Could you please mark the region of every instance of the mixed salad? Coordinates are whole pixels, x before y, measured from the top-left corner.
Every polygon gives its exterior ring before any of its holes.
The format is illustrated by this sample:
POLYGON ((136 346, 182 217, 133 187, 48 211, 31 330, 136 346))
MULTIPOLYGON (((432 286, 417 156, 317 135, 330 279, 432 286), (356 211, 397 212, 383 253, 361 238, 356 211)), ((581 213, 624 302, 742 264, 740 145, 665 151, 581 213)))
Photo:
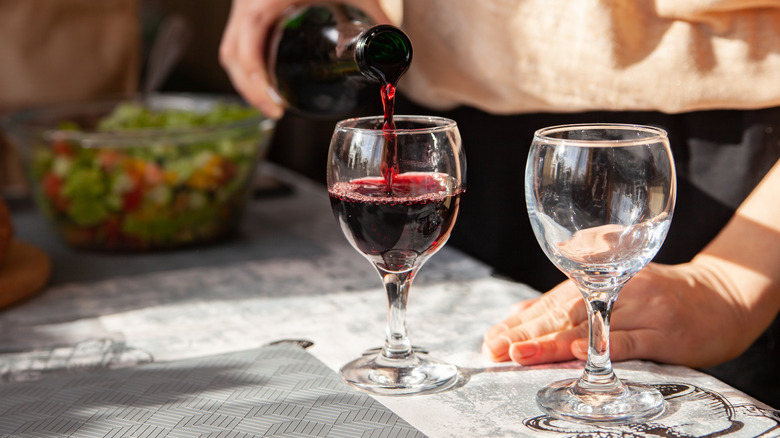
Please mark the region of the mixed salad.
POLYGON ((152 110, 138 103, 126 102, 98 122, 95 131, 120 136, 125 133, 136 141, 120 143, 93 141, 88 144, 75 135, 67 135, 69 130, 81 130, 74 122, 65 122, 59 127, 65 135, 55 136, 50 145, 38 149, 32 158, 32 178, 37 184, 36 199, 43 210, 55 223, 71 245, 79 248, 130 250, 169 248, 213 240, 224 235, 232 229, 240 215, 263 135, 259 126, 260 116, 254 109, 238 104, 218 103, 208 112, 177 110, 152 110), (230 127, 199 130, 182 141, 188 127, 230 127), (234 123, 242 120, 257 120, 257 123, 234 123), (158 131, 153 135, 145 135, 150 128, 158 131))

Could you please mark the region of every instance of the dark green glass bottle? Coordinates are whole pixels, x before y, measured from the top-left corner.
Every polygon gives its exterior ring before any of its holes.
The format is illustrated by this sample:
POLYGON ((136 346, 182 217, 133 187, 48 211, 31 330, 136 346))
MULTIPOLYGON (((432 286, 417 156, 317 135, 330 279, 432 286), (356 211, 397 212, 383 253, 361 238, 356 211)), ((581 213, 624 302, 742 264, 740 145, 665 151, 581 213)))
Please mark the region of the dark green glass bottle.
POLYGON ((406 34, 395 26, 387 25, 375 25, 367 15, 358 9, 340 3, 318 3, 295 8, 278 22, 269 39, 268 60, 269 75, 271 83, 290 109, 311 116, 340 116, 355 112, 379 96, 379 86, 386 84, 395 85, 409 67, 412 59, 412 45, 406 34))

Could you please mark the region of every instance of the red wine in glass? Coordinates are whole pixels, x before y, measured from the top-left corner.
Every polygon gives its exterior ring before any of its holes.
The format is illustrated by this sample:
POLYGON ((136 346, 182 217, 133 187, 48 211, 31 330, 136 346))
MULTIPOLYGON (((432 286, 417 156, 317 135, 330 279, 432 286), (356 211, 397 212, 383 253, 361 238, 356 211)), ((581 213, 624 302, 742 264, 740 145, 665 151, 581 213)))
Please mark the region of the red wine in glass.
POLYGON ((393 184, 394 195, 390 196, 386 193, 385 181, 378 177, 368 177, 336 184, 329 189, 332 209, 341 227, 351 244, 374 263, 387 270, 395 272, 407 270, 436 252, 448 239, 457 215, 462 189, 452 190, 448 188, 455 186, 446 175, 429 172, 396 174, 393 184))

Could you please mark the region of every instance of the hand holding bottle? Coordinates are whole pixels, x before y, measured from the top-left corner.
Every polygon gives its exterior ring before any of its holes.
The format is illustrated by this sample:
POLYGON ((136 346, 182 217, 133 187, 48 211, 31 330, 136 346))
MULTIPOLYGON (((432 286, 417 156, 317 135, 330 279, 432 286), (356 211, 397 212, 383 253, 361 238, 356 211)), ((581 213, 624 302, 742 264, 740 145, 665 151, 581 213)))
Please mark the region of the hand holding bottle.
MULTIPOLYGON (((219 55, 221 64, 229 76, 236 90, 251 104, 255 106, 268 117, 279 118, 284 114, 284 106, 271 86, 269 81, 266 63, 266 47, 269 34, 276 22, 286 9, 296 3, 294 0, 233 0, 231 10, 221 43, 219 55)), ((378 23, 390 23, 389 19, 382 9, 378 0, 346 0, 342 2, 361 9, 378 23)))

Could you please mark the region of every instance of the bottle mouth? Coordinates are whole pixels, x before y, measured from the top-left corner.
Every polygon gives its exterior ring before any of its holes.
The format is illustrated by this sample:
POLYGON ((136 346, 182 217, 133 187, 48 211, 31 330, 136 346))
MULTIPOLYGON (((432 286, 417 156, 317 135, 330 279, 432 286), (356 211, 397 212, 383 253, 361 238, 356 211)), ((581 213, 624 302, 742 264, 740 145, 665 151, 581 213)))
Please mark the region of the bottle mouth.
POLYGON ((413 50, 411 41, 405 33, 395 26, 389 25, 379 25, 367 29, 359 39, 355 51, 356 61, 363 74, 384 84, 395 84, 408 69, 411 63, 413 50))

